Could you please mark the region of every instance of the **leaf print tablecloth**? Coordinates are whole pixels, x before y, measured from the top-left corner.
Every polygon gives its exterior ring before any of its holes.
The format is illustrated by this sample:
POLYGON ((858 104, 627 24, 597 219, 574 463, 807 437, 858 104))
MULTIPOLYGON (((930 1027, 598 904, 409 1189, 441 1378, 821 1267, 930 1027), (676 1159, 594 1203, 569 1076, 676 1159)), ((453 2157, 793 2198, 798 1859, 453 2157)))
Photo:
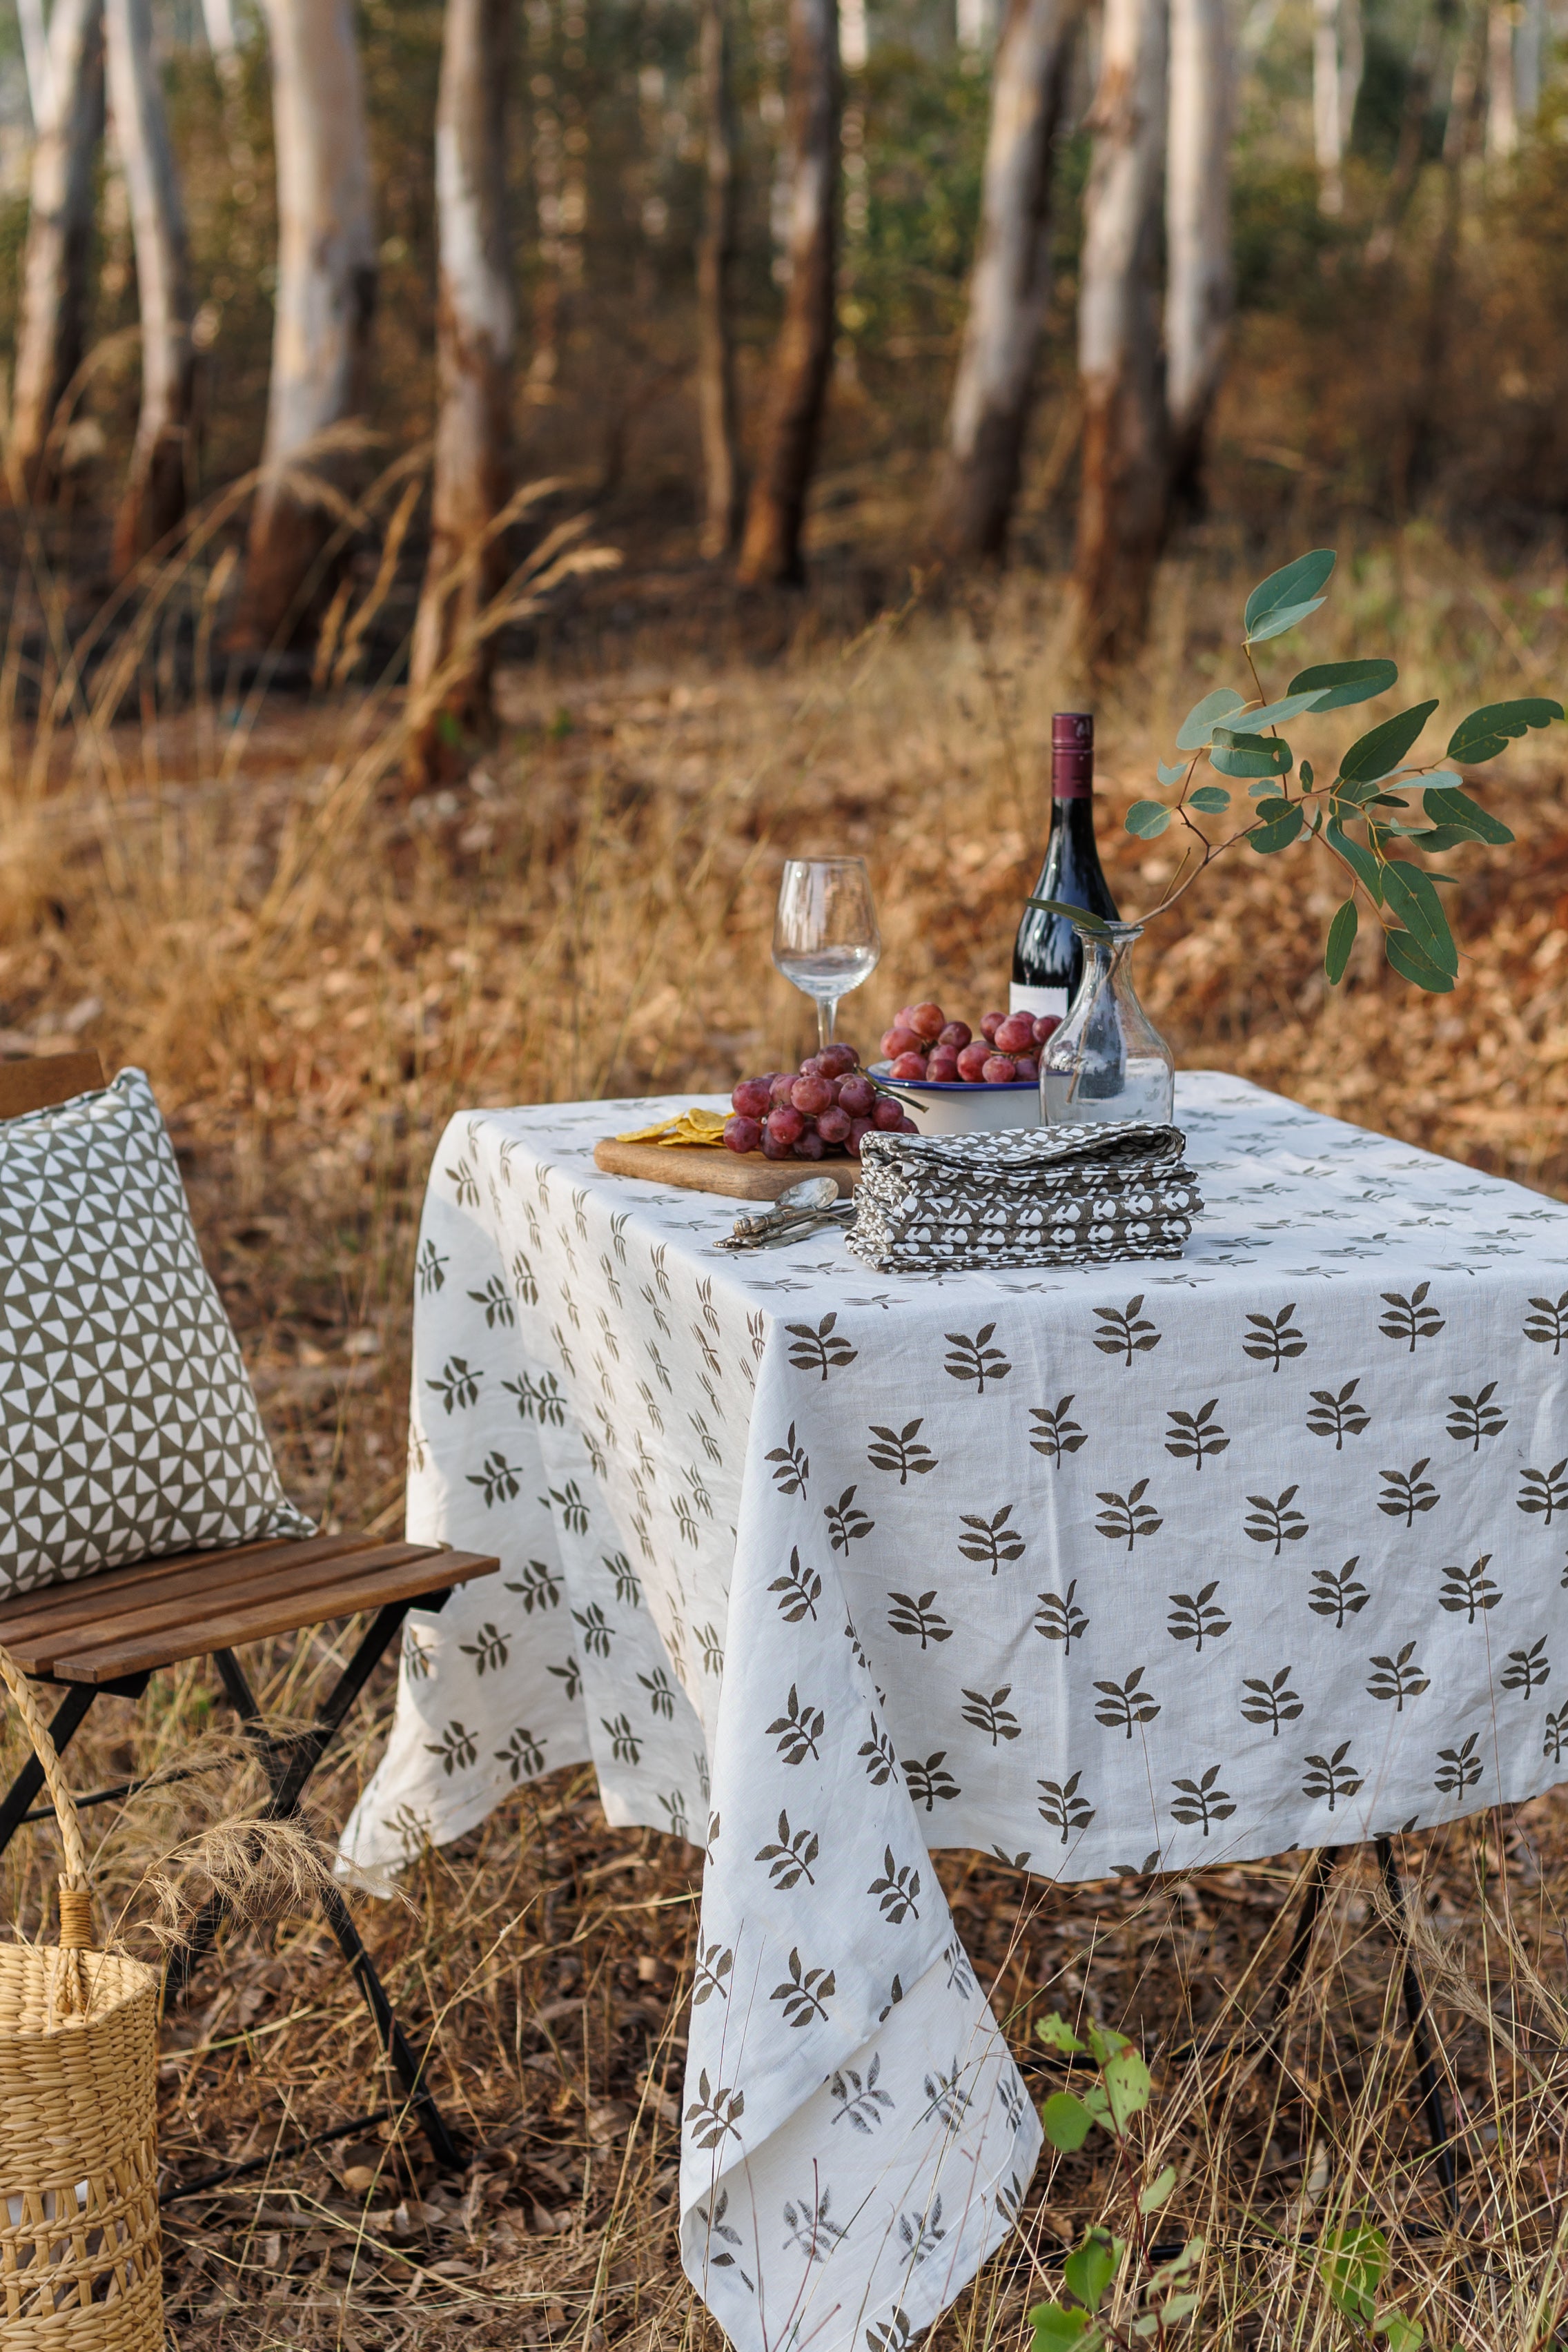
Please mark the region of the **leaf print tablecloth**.
POLYGON ((948 1914, 928 1850, 969 1845, 1062 1880, 1231 1861, 1429 1824, 1568 1778, 1568 1208, 1209 1073, 1178 1079, 1177 1114, 1208 1205, 1181 1263, 897 1278, 867 1274, 831 1233, 740 1260, 712 1253, 734 1204, 597 1174, 592 1143, 666 1107, 642 1101, 473 1113, 454 1119, 437 1155, 418 1246, 408 1534, 499 1551, 503 1572, 410 1618, 390 1746, 344 1836, 345 1852, 369 1864, 460 1834, 521 1780, 591 1758, 611 1820, 668 1827, 708 1847, 683 2124, 680 2227, 687 2270, 737 2345, 901 2352, 1004 2236, 1038 2152, 1038 2126, 948 1914))

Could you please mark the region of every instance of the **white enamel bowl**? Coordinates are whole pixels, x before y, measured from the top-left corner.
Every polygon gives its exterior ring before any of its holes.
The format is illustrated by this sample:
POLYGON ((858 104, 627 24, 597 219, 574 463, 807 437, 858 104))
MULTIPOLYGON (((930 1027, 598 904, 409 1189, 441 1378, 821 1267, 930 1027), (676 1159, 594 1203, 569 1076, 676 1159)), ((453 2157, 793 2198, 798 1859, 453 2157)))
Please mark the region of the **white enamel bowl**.
POLYGON ((1032 1129, 1040 1124, 1040 1092, 1037 1079, 1000 1084, 893 1080, 888 1076, 889 1065, 885 1060, 869 1066, 868 1075, 898 1097, 922 1135, 1032 1129))

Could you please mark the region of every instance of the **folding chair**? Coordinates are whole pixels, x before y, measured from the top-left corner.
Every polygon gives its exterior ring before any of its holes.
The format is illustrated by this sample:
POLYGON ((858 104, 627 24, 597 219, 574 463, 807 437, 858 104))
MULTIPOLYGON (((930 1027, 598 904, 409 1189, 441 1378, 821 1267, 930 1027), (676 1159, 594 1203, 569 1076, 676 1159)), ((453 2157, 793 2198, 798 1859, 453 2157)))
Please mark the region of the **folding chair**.
MULTIPOLYGON (((139 1699, 155 1671, 198 1657, 209 1656, 263 1766, 270 1793, 262 1817, 275 1822, 298 1818, 309 1780, 377 1664, 397 1637, 410 1605, 438 1609, 454 1585, 498 1571, 499 1559, 443 1548, 342 1535, 253 1543, 144 1560, 0 1601, 0 1641, 30 1675, 65 1689, 50 1727, 56 1747, 63 1752, 101 1693, 139 1699), (372 1620, 309 1732, 279 1738, 268 1734, 236 1652, 248 1643, 364 1613, 372 1620)), ((322 1913, 369 2008, 383 2052, 440 2168, 458 2168, 464 2158, 426 2080, 427 2053, 417 2052, 396 2017, 341 1893, 330 1887, 321 1897, 322 1913)), ((52 1105, 102 1085, 98 1056, 72 1055, 0 1065, 0 1119, 52 1105)), ((395 2111, 387 2105, 247 2163, 224 2167, 167 2194, 164 2202, 209 2189, 306 2149, 362 2132, 395 2111)), ((30 1757, 0 1803, 0 1854, 23 1824, 53 1817, 37 1801, 44 1788, 41 1768, 30 1757)), ((214 1896, 165 1971, 165 2002, 181 1995, 218 1932, 226 1906, 214 1896)), ((81 1808, 127 1800, 144 1784, 132 1780, 78 1797, 81 1808)))

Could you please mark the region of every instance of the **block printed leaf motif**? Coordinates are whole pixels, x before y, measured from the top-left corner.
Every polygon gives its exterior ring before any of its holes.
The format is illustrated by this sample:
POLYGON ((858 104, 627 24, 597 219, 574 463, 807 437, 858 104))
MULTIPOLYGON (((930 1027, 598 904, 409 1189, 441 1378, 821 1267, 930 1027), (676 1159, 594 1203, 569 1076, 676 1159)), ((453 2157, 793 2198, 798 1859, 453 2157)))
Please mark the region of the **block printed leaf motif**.
POLYGON ((1087 1443, 1087 1433, 1068 1413, 1075 1398, 1070 1392, 1062 1397, 1054 1409, 1037 1407, 1030 1409, 1030 1418, 1037 1424, 1030 1439, 1031 1448, 1058 1466, 1064 1455, 1077 1452, 1087 1443))
POLYGON ((824 1967, 804 1969, 798 1948, 793 1948, 788 1958, 788 1979, 774 1988, 769 1999, 781 2003, 785 2020, 792 2028, 800 2028, 826 2016, 826 2004, 836 1992, 835 1970, 824 1967))
POLYGON ((778 1752, 787 1766, 799 1766, 806 1758, 820 1759, 819 1742, 826 1724, 824 1711, 800 1701, 796 1685, 792 1682, 784 1711, 767 1727, 767 1736, 776 1738, 778 1752))
MULTIPOLYGON (((831 2123, 847 2121, 852 2132, 870 2137, 897 2105, 891 2094, 880 2087, 881 2053, 874 2053, 864 2074, 846 2066, 830 2076, 827 2088, 837 2107, 831 2123)), ((868 2332, 887 2335, 890 2344, 907 2342, 909 2328, 901 2312, 895 2315, 895 2320, 903 2324, 903 2338, 899 2340, 894 2328, 868 2332)))
POLYGON ((1429 1679, 1414 1658, 1415 1643, 1413 1640, 1404 1644, 1395 1656, 1375 1655, 1369 1661, 1374 1670, 1366 1685, 1369 1695, 1377 1701, 1394 1701, 1396 1713, 1402 1713, 1405 1699, 1420 1696, 1430 1687, 1429 1679))
POLYGON ((1545 1655, 1546 1636, 1542 1636, 1526 1649, 1516 1649, 1509 1653, 1508 1661, 1500 1677, 1501 1689, 1521 1694, 1526 1702, 1551 1676, 1551 1665, 1545 1655))
POLYGON ((495 1760, 507 1764, 510 1781, 515 1785, 522 1780, 535 1778, 544 1770, 547 1740, 544 1737, 536 1738, 527 1727, 518 1727, 513 1729, 504 1748, 494 1752, 495 1760))
POLYGON ((809 1457, 797 1441, 795 1422, 791 1421, 784 1444, 768 1452, 764 1458, 774 1466, 772 1475, 781 1493, 784 1495, 805 1494, 809 1475, 809 1457))
POLYGON ((740 2143, 739 2117, 744 2113, 744 2094, 737 2088, 712 2087, 706 2068, 700 2074, 697 2098, 686 2108, 685 2123, 692 2128, 693 2144, 704 2150, 711 2150, 731 2135, 740 2143))
POLYGON ((1275 1556, 1279 1557, 1283 1541, 1300 1541, 1309 1533, 1309 1525, 1304 1516, 1291 1507, 1299 1488, 1291 1484, 1275 1501, 1258 1494, 1247 1497, 1252 1507, 1245 1521, 1245 1532, 1256 1542, 1272 1545, 1275 1556))
POLYGON ((1289 1685, 1290 1665, 1279 1669, 1272 1678, 1244 1677, 1240 1711, 1245 1719, 1256 1725, 1269 1727, 1273 1738, 1279 1738, 1281 1723, 1298 1720, 1305 1710, 1301 1698, 1289 1685))
POLYGON ((1081 1768, 1062 1783, 1047 1779, 1037 1782, 1041 1793, 1037 1809, 1046 1823, 1060 1832, 1060 1843, 1065 1847, 1072 1832, 1084 1830, 1095 1818, 1095 1808, 1078 1793, 1082 1777, 1081 1768))
POLYGON ((1422 1281, 1408 1297, 1395 1293, 1380 1294, 1387 1310, 1377 1327, 1385 1339, 1406 1341, 1408 1353, 1415 1354, 1417 1341, 1433 1338, 1445 1328, 1445 1319, 1428 1301, 1429 1281, 1422 1281))
POLYGON ((1354 1572, 1359 1563, 1359 1556, 1352 1556, 1339 1571, 1327 1569, 1315 1570, 1308 1605, 1314 1614, 1332 1617, 1336 1630, 1342 1629, 1347 1616, 1358 1613, 1365 1607, 1370 1596, 1370 1589, 1356 1578, 1354 1572))
POLYGON ((962 1710, 963 1720, 987 1735, 994 1749, 1003 1738, 1012 1742, 1022 1736, 1022 1727, 1016 1717, 1005 1705, 1013 1686, 1009 1684, 1001 1686, 987 1696, 980 1692, 964 1688, 963 1695, 965 1704, 962 1710))
POLYGON ((1547 1714, 1542 1753, 1552 1763, 1560 1763, 1568 1746, 1568 1700, 1557 1709, 1547 1714))
POLYGON ((1469 1443, 1472 1453, 1479 1453, 1482 1438, 1490 1439, 1501 1434, 1508 1425, 1508 1418, 1492 1402, 1498 1383, 1494 1381, 1485 1384, 1474 1397, 1453 1393, 1449 1399, 1451 1410, 1446 1424, 1448 1436, 1458 1443, 1469 1443))
POLYGON ((854 1503, 858 1486, 851 1485, 843 1491, 836 1504, 826 1507, 824 1515, 828 1524, 832 1549, 837 1552, 847 1553, 851 1541, 867 1538, 873 1530, 874 1521, 854 1503))
POLYGON ((497 1670, 506 1665, 510 1653, 510 1642, 490 1621, 481 1626, 473 1643, 459 1643, 460 1652, 473 1660, 477 1675, 482 1676, 487 1671, 497 1670))
POLYGON ((1137 1539, 1153 1535, 1163 1524, 1163 1517, 1142 1500, 1150 1482, 1147 1477, 1135 1481, 1125 1496, 1112 1492, 1100 1492, 1097 1498, 1107 1507, 1096 1519, 1097 1531, 1110 1540, 1125 1539, 1130 1555, 1137 1539))
POLYGON ((872 1467, 890 1473, 897 1472, 900 1486, 906 1486, 910 1476, 928 1475, 938 1467, 937 1459, 929 1447, 918 1441, 918 1433, 923 1425, 923 1415, 906 1423, 900 1432, 881 1425, 869 1425, 873 1442, 867 1453, 872 1467))
POLYGON ((1485 1768, 1483 1759, 1477 1752, 1479 1735, 1471 1732, 1458 1748, 1440 1748, 1434 1784, 1439 1794, 1463 1795, 1481 1780, 1485 1768))
POLYGON ((1089 1619, 1075 1603, 1077 1579, 1069 1581, 1065 1595, 1044 1591, 1037 1595, 1039 1605, 1035 1620, 1035 1630, 1046 1639, 1063 1643, 1064 1656, 1070 1654, 1072 1642, 1080 1640, 1089 1630, 1089 1619))
POLYGON ((643 1738, 634 1732, 628 1717, 624 1711, 614 1717, 601 1717, 602 1727, 610 1738, 613 1758, 617 1762, 635 1766, 639 1762, 643 1738))
POLYGON ((491 1508, 499 1502, 514 1500, 521 1490, 522 1473, 521 1465, 510 1465, 501 1451, 498 1449, 488 1453, 480 1473, 467 1475, 467 1483, 479 1489, 486 1507, 491 1508))
POLYGON ((807 1616, 815 1621, 816 1616, 816 1602, 822 1595, 822 1580, 816 1571, 801 1566, 798 1547, 792 1547, 789 1573, 772 1581, 767 1590, 782 1596, 777 1605, 785 1622, 794 1623, 807 1616))
POLYGON ((1272 1317, 1265 1312, 1247 1313, 1242 1342, 1243 1351, 1251 1359, 1267 1364, 1277 1374, 1282 1362, 1298 1358, 1306 1352, 1307 1342, 1303 1333, 1295 1324, 1296 1302, 1291 1302, 1279 1308, 1272 1317))
POLYGON ((786 1330, 794 1342, 788 1352, 789 1362, 795 1370, 818 1372, 822 1381, 826 1382, 831 1370, 842 1370, 856 1360, 858 1352, 843 1335, 837 1332, 837 1311, 829 1311, 815 1328, 805 1323, 786 1325, 786 1330))
POLYGON ((770 1883, 777 1889, 787 1891, 805 1878, 808 1885, 816 1884, 810 1866, 818 1857, 821 1843, 816 1833, 806 1828, 792 1833, 786 1811, 780 1811, 776 1842, 766 1843, 752 1859, 768 1864, 770 1883))
POLYGON ((944 1371, 958 1382, 974 1382, 976 1396, 984 1394, 987 1380, 996 1384, 1008 1377, 1013 1367, 1000 1348, 991 1344, 995 1328, 994 1323, 984 1324, 972 1338, 958 1332, 945 1334, 951 1350, 944 1361, 944 1371))
POLYGON ((1103 1695, 1095 1706, 1096 1720, 1106 1729, 1122 1729, 1128 1741, 1131 1739, 1134 1726, 1151 1722, 1161 1711, 1161 1706, 1151 1692, 1142 1687, 1145 1668, 1138 1665, 1121 1685, 1113 1680, 1097 1680, 1093 1687, 1103 1695))
POLYGON ((1521 1492, 1516 1507, 1523 1514, 1542 1517, 1544 1526, 1550 1527, 1554 1516, 1568 1510, 1568 1457, 1564 1457, 1546 1471, 1530 1468, 1521 1474, 1521 1492))
POLYGON ((1485 1572, 1493 1556, 1489 1553, 1481 1556, 1468 1569, 1457 1565, 1444 1570, 1439 1599, 1440 1608, 1450 1613, 1465 1612, 1467 1623, 1475 1624, 1477 1614, 1496 1608, 1502 1597, 1500 1588, 1485 1572))
POLYGON ((921 1883, 919 1869, 912 1865, 898 1865, 890 1846, 885 1849, 883 1874, 870 1883, 867 1891, 879 1898, 879 1911, 890 1924, 899 1925, 908 1916, 919 1920, 918 1899, 921 1883))
POLYGON ((1341 1800, 1353 1796, 1362 1787, 1363 1778, 1348 1759, 1352 1741, 1347 1738, 1340 1743, 1329 1757, 1310 1753, 1305 1759, 1309 1768, 1302 1785, 1304 1796, 1318 1802, 1326 1799, 1331 1814, 1335 1811, 1341 1800))
POLYGON ((1392 1469, 1381 1470, 1379 1475, 1384 1481, 1384 1492, 1379 1501, 1379 1510, 1390 1517, 1403 1517, 1407 1528, 1413 1526, 1415 1516, 1431 1511, 1440 1499, 1436 1486, 1422 1475, 1429 1466, 1429 1458, 1422 1457, 1406 1474, 1392 1469))
POLYGON ((1543 1297, 1531 1298, 1523 1327, 1524 1335, 1528 1340, 1552 1347, 1553 1356, 1560 1355, 1563 1342, 1568 1336, 1568 1290, 1553 1302, 1543 1297))
POLYGON ((1337 1392, 1329 1389, 1312 1390, 1313 1406, 1306 1417, 1309 1433, 1321 1437, 1333 1437, 1336 1452, 1342 1450, 1344 1437, 1359 1435, 1370 1426, 1371 1416, 1355 1394, 1359 1382, 1359 1375, 1344 1383, 1337 1392))
POLYGON ((1216 1641, 1231 1629, 1231 1622, 1213 1598, 1217 1589, 1217 1579, 1204 1585, 1196 1594, 1171 1593, 1172 1612, 1167 1622, 1167 1632, 1176 1642, 1193 1641, 1195 1654, 1201 1654, 1205 1641, 1216 1641))
POLYGON ((847 2235, 847 2231, 828 2218, 832 2189, 825 2187, 818 2200, 803 2199, 798 2208, 793 2201, 785 2200, 782 2210, 787 2234, 781 2243, 786 2247, 793 2245, 805 2255, 807 2263, 825 2262, 833 2250, 834 2243, 847 2235))
POLYGON ((1015 1506, 1009 1504, 999 1508, 989 1520, 980 1515, 960 1514, 961 1524, 966 1532, 959 1538, 958 1549, 968 1560, 986 1566, 994 1578, 1002 1563, 1018 1560, 1026 1551, 1026 1538, 1008 1524, 1015 1506))
POLYGON ((1216 1785, 1220 1768, 1217 1764, 1208 1768, 1198 1780, 1175 1778, 1171 1785, 1179 1792, 1170 1807, 1173 1820, 1184 1826, 1200 1825, 1204 1838, 1209 1837, 1211 1824, 1232 1818, 1237 1808, 1226 1791, 1216 1785))
POLYGON ((1131 1370, 1134 1354, 1150 1352, 1160 1344, 1163 1336, 1151 1319, 1143 1316, 1144 1294, 1139 1294, 1127 1302, 1124 1309, 1106 1308, 1094 1310, 1100 1327, 1093 1342, 1100 1353, 1122 1357, 1123 1368, 1131 1370))
POLYGON ((870 1738, 857 1750, 859 1758, 865 1760, 868 1777, 873 1786, 884 1786, 897 1769, 890 1738, 873 1714, 870 1722, 870 1738))
POLYGON ((929 1813, 933 1811, 936 1800, 954 1800, 962 1794, 960 1787, 944 1767, 946 1750, 937 1750, 923 1760, 908 1759, 900 1759, 900 1767, 912 1802, 918 1807, 922 1805, 929 1813))
POLYGON ((651 1675, 638 1674, 638 1683, 648 1692, 650 1710, 655 1717, 672 1723, 675 1716, 676 1693, 665 1667, 658 1666, 651 1675))
POLYGON ((937 1597, 934 1588, 915 1598, 894 1591, 888 1596, 896 1604, 889 1613, 889 1623, 894 1633, 918 1638, 923 1652, 931 1642, 943 1643, 952 1638, 953 1629, 931 1605, 937 1597))
POLYGON ((1215 1417, 1218 1399, 1210 1399, 1194 1412, 1167 1407, 1167 1418, 1170 1425, 1165 1441, 1165 1451, 1177 1459, 1193 1460, 1194 1470, 1200 1473, 1205 1460, 1228 1449, 1231 1441, 1215 1417))

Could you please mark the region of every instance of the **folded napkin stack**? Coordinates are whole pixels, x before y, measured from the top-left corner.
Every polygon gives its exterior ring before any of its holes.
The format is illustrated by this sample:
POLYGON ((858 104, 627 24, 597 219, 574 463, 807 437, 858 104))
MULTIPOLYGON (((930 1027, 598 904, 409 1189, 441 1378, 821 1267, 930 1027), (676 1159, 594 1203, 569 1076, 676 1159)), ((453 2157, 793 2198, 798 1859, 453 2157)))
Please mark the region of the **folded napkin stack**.
POLYGON ((1183 1160, 1185 1136, 1172 1125, 1125 1123, 923 1137, 880 1131, 864 1137, 850 1250, 867 1265, 882 1271, 962 1270, 1179 1257, 1203 1204, 1194 1172, 1183 1160))

